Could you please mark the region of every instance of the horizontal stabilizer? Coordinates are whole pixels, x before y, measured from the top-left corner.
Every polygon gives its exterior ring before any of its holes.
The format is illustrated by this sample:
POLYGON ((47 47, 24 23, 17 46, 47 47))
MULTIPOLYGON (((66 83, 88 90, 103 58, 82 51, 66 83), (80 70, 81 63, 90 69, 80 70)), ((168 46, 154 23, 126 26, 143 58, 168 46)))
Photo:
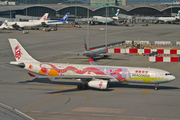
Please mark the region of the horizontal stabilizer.
POLYGON ((25 67, 25 64, 22 62, 15 61, 11 61, 10 64, 15 65, 22 67, 25 67))
POLYGON ((95 62, 93 62, 95 61, 91 58, 89 58, 90 65, 99 65, 95 62))

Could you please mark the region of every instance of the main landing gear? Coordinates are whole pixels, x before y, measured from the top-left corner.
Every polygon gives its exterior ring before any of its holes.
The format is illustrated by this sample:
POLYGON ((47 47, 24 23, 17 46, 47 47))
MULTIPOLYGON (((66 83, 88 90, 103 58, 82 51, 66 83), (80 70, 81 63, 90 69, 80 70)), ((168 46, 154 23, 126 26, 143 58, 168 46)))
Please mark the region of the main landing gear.
POLYGON ((158 85, 160 84, 155 84, 155 90, 158 90, 158 85))
POLYGON ((80 90, 83 90, 88 89, 88 85, 86 84, 81 84, 76 87, 80 90))

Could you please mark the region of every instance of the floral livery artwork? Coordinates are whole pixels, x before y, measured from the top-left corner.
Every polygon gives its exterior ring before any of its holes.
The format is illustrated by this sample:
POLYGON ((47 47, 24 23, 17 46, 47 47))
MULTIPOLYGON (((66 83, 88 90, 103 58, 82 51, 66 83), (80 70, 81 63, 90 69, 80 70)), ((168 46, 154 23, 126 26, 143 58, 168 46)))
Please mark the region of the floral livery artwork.
POLYGON ((130 73, 127 69, 123 68, 119 68, 103 67, 88 67, 72 66, 58 66, 58 67, 49 63, 42 63, 41 65, 40 63, 40 68, 41 68, 39 72, 40 74, 44 74, 52 76, 56 76, 73 75, 78 75, 76 74, 81 75, 109 75, 113 77, 119 81, 122 81, 126 79, 127 78, 131 77, 130 73))

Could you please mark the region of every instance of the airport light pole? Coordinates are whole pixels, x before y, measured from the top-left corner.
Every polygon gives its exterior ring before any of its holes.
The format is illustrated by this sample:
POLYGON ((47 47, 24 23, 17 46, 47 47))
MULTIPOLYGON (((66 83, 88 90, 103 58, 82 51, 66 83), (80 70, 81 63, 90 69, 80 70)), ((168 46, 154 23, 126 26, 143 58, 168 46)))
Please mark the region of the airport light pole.
POLYGON ((10 8, 10 20, 11 18, 11 6, 9 4, 10 8))
POLYGON ((106 24, 105 37, 105 46, 107 49, 107 8, 108 4, 106 4, 106 24))
MULTIPOLYGON (((26 7, 26 20, 27 18, 27 6, 26 7)), ((26 5, 27 5, 27 1, 26 0, 26 5)))
POLYGON ((171 0, 171 18, 172 16, 172 4, 173 0, 171 0))
MULTIPOLYGON (((87 3, 88 6, 87 13, 87 20, 88 18, 87 23, 87 42, 88 44, 87 45, 89 49, 89 6, 87 3)), ((88 0, 87 1, 88 4, 88 0)))
POLYGON ((76 5, 76 1, 78 0, 75 0, 75 24, 76 22, 77 10, 76 5))
POLYGON ((11 18, 11 6, 10 8, 10 20, 11 18))

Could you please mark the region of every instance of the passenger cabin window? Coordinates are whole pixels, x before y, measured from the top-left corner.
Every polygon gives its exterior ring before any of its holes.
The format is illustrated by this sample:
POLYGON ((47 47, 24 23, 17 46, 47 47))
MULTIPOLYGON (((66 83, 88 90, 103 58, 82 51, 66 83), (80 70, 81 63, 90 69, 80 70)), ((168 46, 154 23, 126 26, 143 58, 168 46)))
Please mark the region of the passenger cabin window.
POLYGON ((168 76, 166 75, 171 75, 171 73, 167 73, 164 75, 168 76))

